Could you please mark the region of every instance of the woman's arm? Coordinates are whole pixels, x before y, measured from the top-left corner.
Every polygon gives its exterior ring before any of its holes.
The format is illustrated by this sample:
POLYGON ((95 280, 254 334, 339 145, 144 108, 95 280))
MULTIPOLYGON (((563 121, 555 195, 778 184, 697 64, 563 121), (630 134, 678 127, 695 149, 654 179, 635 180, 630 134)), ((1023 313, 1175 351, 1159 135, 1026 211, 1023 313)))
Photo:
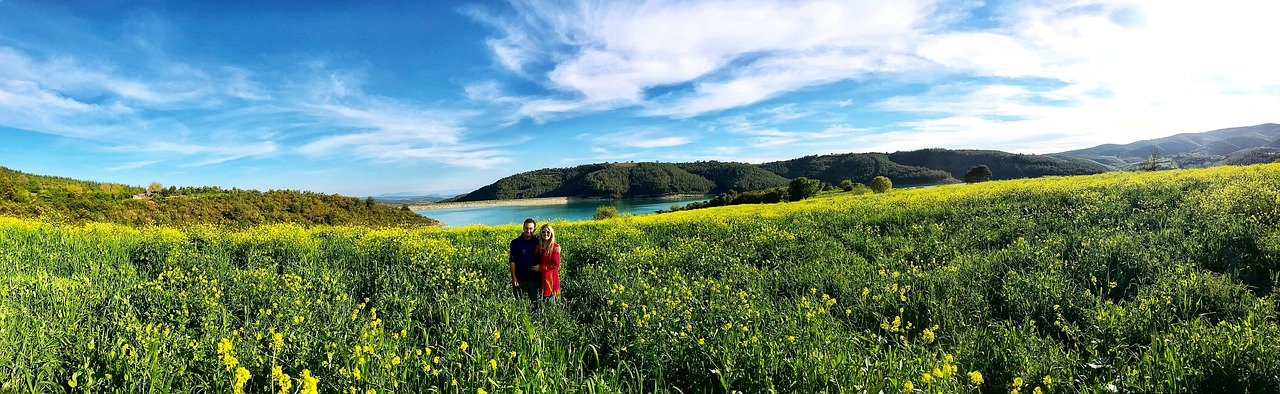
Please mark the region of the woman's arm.
POLYGON ((561 263, 560 246, 557 244, 552 247, 552 251, 550 255, 550 261, 544 263, 544 271, 556 270, 560 267, 561 263))

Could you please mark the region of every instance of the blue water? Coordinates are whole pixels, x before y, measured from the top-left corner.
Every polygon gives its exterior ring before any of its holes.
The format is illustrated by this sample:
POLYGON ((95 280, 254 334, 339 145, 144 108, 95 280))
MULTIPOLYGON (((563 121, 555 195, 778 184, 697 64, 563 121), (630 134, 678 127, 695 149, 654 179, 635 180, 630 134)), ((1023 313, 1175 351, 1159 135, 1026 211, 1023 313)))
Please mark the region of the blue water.
POLYGON ((421 210, 414 212, 444 222, 444 227, 459 227, 478 224, 493 225, 520 223, 527 218, 532 218, 540 222, 565 220, 572 221, 592 219, 598 206, 611 205, 617 207, 619 213, 644 214, 652 213, 658 210, 669 210, 672 205, 683 205, 697 201, 707 201, 710 197, 696 197, 683 199, 636 199, 593 201, 577 201, 564 204, 528 206, 498 206, 421 210))

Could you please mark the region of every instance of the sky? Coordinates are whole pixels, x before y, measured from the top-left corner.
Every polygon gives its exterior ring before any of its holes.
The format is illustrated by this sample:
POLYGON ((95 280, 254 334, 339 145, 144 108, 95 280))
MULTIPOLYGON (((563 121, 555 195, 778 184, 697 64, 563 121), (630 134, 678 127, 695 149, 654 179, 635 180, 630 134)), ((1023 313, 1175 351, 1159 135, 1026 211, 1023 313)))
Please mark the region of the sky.
POLYGON ((521 171, 604 162, 720 160, 757 163, 818 154, 947 148, 1046 153, 1231 127, 1280 122, 1280 54, 1274 17, 1280 14, 1280 1, 993 1, 873 0, 433 1, 326 1, 0 0, 0 166, 37 174, 142 186, 150 184, 303 190, 359 196, 399 193, 452 195, 467 192, 521 171))

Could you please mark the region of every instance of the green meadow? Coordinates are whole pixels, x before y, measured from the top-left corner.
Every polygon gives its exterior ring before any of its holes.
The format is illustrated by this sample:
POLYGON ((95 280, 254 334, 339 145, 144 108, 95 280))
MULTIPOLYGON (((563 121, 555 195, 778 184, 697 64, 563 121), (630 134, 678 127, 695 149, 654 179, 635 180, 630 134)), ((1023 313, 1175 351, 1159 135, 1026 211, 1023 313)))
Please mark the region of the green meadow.
POLYGON ((272 225, 238 230, 212 226, 135 227, 107 224, 51 224, 29 219, 0 218, 0 392, 472 393, 759 392, 1244 392, 1280 392, 1280 306, 1274 293, 1280 270, 1280 164, 1002 181, 862 195, 836 194, 785 204, 743 205, 596 221, 553 223, 564 250, 563 298, 534 312, 510 293, 505 245, 520 232, 515 226, 424 229, 272 225))

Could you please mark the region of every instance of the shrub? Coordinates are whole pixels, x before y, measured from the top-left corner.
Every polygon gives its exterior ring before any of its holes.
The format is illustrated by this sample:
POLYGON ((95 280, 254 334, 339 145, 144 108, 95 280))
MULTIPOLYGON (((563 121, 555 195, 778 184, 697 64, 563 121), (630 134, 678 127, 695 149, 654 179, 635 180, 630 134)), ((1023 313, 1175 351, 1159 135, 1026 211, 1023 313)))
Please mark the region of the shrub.
POLYGON ((814 179, 809 179, 805 177, 799 177, 792 180, 789 185, 788 192, 791 201, 797 201, 811 197, 821 190, 821 181, 814 179))
POLYGON ((985 165, 976 165, 964 174, 964 181, 967 183, 975 183, 989 180, 992 175, 991 170, 985 165))
POLYGON ((892 189, 892 183, 890 179, 884 176, 877 176, 871 181, 870 186, 871 190, 877 193, 883 193, 887 192, 892 189))
POLYGON ((854 187, 852 181, 847 179, 842 181, 839 184, 839 188, 847 192, 848 191, 852 191, 854 187))
POLYGON ((613 206, 609 205, 605 205, 597 208, 595 213, 593 217, 596 220, 601 220, 614 218, 618 216, 619 212, 617 208, 613 206))

